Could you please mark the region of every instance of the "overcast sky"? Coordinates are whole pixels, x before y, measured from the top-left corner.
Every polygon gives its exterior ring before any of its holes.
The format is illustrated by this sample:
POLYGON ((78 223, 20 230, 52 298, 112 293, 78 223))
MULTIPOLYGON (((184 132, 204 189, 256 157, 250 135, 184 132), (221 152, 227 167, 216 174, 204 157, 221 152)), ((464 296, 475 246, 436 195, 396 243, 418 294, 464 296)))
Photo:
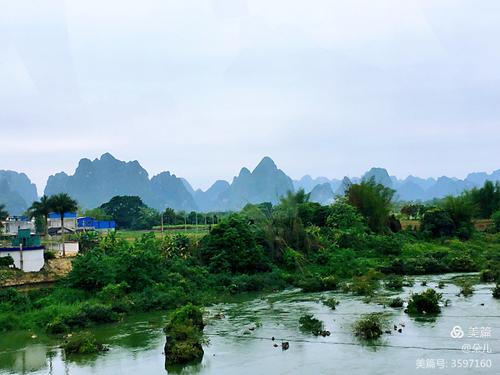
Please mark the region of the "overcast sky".
POLYGON ((463 177, 470 171, 491 171, 500 167, 500 0, 427 0, 312 0, 306 1, 284 0, 66 0, 5 0, 0 2, 0 168, 26 172, 42 192, 48 175, 61 171, 72 173, 81 157, 95 158, 108 151, 122 160, 137 160, 153 175, 165 169, 186 178, 196 187, 206 188, 217 178, 231 179, 243 165, 253 168, 265 154, 294 179, 306 174, 331 177, 358 176, 374 165, 384 167, 401 178, 411 174, 424 177, 445 175, 463 177))

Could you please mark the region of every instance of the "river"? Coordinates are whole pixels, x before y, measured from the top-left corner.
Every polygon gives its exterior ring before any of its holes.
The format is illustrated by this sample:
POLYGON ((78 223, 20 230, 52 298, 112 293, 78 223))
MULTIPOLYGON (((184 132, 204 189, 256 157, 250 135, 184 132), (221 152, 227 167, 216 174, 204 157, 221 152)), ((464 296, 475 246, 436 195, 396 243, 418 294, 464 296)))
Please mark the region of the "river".
MULTIPOLYGON (((53 337, 25 332, 12 332, 0 335, 0 374, 100 374, 141 375, 174 373, 183 374, 347 374, 500 374, 500 301, 493 299, 491 293, 492 284, 477 284, 471 297, 456 296, 460 288, 448 282, 439 292, 450 302, 436 319, 420 320, 411 318, 401 309, 389 308, 375 302, 367 303, 364 298, 336 292, 308 293, 292 290, 269 294, 239 296, 237 300, 212 306, 207 309, 208 323, 204 331, 209 343, 204 346, 205 354, 201 363, 181 368, 165 369, 163 351, 165 337, 162 331, 165 320, 164 314, 154 313, 133 316, 118 324, 104 325, 91 329, 98 339, 109 346, 110 351, 97 355, 66 358, 53 337), (386 312, 389 317, 391 334, 385 334, 375 345, 361 342, 351 333, 351 325, 360 315, 368 312, 386 312), (331 335, 326 337, 315 337, 299 330, 298 318, 304 313, 311 313, 324 322, 331 335), (320 303, 320 299, 333 296, 340 302, 335 311, 320 303), (282 350, 281 341, 287 341, 290 345, 289 350, 282 350), (455 338, 450 334, 455 326, 455 338), (395 324, 402 332, 393 329, 395 324)), ((407 298, 412 291, 417 292, 433 286, 436 290, 439 279, 449 281, 454 275, 416 277, 414 287, 405 287, 402 292, 390 294, 407 298), (422 280, 427 280, 427 286, 420 286, 422 280)))

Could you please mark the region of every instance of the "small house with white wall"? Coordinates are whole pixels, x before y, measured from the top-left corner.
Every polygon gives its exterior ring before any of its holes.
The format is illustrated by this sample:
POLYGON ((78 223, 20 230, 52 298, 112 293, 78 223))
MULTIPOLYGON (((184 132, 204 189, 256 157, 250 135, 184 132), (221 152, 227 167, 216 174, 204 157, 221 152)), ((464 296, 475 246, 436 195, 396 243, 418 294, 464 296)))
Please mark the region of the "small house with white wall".
MULTIPOLYGON (((49 213, 48 218, 48 235, 58 235, 62 233, 61 222, 61 215, 53 212, 54 213, 49 213)), ((76 213, 68 213, 70 212, 64 214, 64 234, 70 234, 75 232, 77 227, 77 217, 76 213)))
POLYGON ((14 261, 14 266, 19 269, 25 272, 36 272, 41 270, 44 265, 44 247, 41 245, 40 236, 31 234, 30 229, 20 229, 15 237, 12 238, 11 247, 0 247, 0 257, 11 256, 14 261))
POLYGON ((29 229, 31 234, 35 234, 35 225, 34 221, 25 216, 9 216, 6 220, 2 222, 3 228, 3 234, 11 236, 16 236, 19 230, 25 229, 29 229))

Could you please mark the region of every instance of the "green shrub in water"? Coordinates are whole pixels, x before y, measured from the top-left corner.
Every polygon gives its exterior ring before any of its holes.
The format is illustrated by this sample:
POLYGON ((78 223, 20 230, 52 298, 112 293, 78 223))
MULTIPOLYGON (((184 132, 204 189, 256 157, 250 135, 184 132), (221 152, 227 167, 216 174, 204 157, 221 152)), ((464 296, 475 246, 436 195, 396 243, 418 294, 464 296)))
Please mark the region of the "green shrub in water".
POLYGON ((300 317, 299 322, 300 325, 300 329, 305 332, 309 332, 315 335, 316 336, 320 335, 323 330, 324 330, 324 323, 321 321, 317 319, 311 314, 305 314, 300 317))
POLYGON ((389 306, 393 308, 398 308, 403 307, 404 302, 400 297, 396 297, 389 302, 389 306))
POLYGON ((67 340, 62 346, 66 354, 93 354, 107 350, 105 346, 98 342, 92 334, 88 332, 83 332, 69 337, 67 340))
POLYGON ((398 291, 402 289, 404 285, 404 281, 402 277, 400 276, 392 276, 388 278, 387 278, 385 282, 385 287, 388 289, 398 291))
POLYGON ((468 297, 472 295, 474 291, 472 284, 469 282, 465 281, 460 284, 461 289, 459 295, 463 295, 464 297, 468 297))
POLYGON ((439 303, 442 297, 441 293, 437 293, 434 289, 427 289, 426 291, 412 295, 409 301, 407 310, 409 314, 415 315, 428 314, 440 314, 441 310, 439 303))
POLYGON ((494 298, 499 299, 500 299, 500 284, 497 284, 493 290, 492 294, 494 298))
POLYGON ((353 331, 354 335, 365 340, 373 340, 379 338, 383 333, 384 326, 386 322, 382 314, 378 313, 373 313, 364 315, 354 323, 353 327, 353 331))
POLYGON ((337 305, 339 305, 339 301, 332 297, 333 298, 328 298, 328 299, 323 301, 323 303, 324 305, 329 307, 333 310, 335 310, 337 305))
POLYGON ((191 304, 185 306, 177 309, 172 313, 168 322, 164 330, 166 334, 165 354, 166 358, 166 364, 183 364, 202 359, 204 352, 202 347, 203 339, 202 335, 204 326, 202 311, 200 308, 191 304))

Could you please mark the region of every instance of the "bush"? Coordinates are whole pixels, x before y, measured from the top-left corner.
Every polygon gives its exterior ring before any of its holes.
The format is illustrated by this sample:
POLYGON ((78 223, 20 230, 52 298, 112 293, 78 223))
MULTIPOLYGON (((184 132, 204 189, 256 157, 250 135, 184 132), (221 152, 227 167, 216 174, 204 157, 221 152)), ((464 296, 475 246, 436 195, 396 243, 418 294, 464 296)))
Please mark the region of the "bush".
POLYGON ((403 278, 400 276, 392 276, 388 278, 387 278, 385 282, 385 286, 386 288, 391 290, 398 291, 402 290, 403 286, 403 278))
POLYGON ((463 297, 468 297, 472 295, 473 295, 474 290, 472 285, 470 282, 466 281, 465 281, 460 284, 461 289, 459 294, 465 296, 463 297))
POLYGON ((20 323, 21 323, 20 319, 16 314, 8 312, 9 313, 0 313, 0 332, 5 332, 13 330, 19 328, 20 323))
POLYGON ((500 279, 499 274, 500 276, 500 272, 497 270, 493 270, 488 268, 488 269, 481 270, 480 275, 480 280, 483 282, 494 282, 499 280, 500 279))
POLYGON ((466 254, 462 254, 452 258, 449 265, 449 269, 453 272, 470 272, 477 271, 477 267, 470 255, 466 254))
POLYGON ((396 297, 389 302, 389 306, 393 308, 398 308, 403 307, 404 303, 404 302, 400 297, 396 297))
POLYGON ((1 257, 0 258, 0 267, 9 267, 14 266, 14 262, 13 258, 9 255, 1 257))
POLYGON ((44 260, 46 261, 51 260, 56 258, 56 256, 55 252, 51 251, 44 251, 44 260))
POLYGON ((67 275, 67 282, 69 286, 90 291, 96 291, 101 289, 105 286, 114 281, 114 270, 111 263, 111 259, 98 250, 94 250, 77 256, 73 263, 71 272, 67 275))
POLYGON ((81 308, 79 312, 79 317, 82 321, 86 321, 92 323, 109 323, 118 321, 119 317, 117 313, 113 311, 111 306, 98 303, 93 304, 91 303, 85 303, 81 308))
POLYGON ((291 271, 295 270, 303 265, 304 261, 304 255, 301 253, 288 247, 283 250, 282 257, 282 261, 285 268, 291 271))
POLYGON ((409 314, 414 315, 428 314, 432 315, 439 314, 441 310, 439 303, 442 297, 442 295, 438 293, 433 289, 428 289, 421 293, 412 295, 409 301, 407 310, 409 314))
POLYGON ((402 243, 400 239, 393 235, 389 236, 377 235, 371 235, 367 237, 367 246, 378 254, 383 255, 390 255, 397 256, 401 254, 402 250, 402 243))
POLYGON ((84 332, 82 333, 76 334, 68 338, 66 342, 62 346, 66 354, 93 354, 107 350, 105 346, 98 342, 92 334, 88 332, 84 332))
POLYGON ((500 210, 495 212, 494 212, 491 217, 492 220, 494 224, 495 228, 496 231, 500 231, 500 210))
POLYGON ((300 328, 302 331, 311 333, 316 336, 320 335, 324 329, 324 323, 321 321, 317 319, 311 314, 305 314, 300 317, 299 322, 300 328))
POLYGON ((337 283, 335 277, 331 276, 323 277, 316 275, 302 280, 299 284, 303 292, 314 292, 329 291, 337 289, 337 283))
POLYGON ((236 214, 232 214, 224 219, 217 225, 213 227, 209 234, 202 239, 200 246, 200 254, 202 262, 213 272, 251 273, 265 271, 269 270, 269 260, 265 255, 264 251, 261 245, 257 244, 256 237, 252 226, 243 215, 236 214))
POLYGON ((493 290, 492 292, 493 298, 500 299, 500 284, 497 284, 493 290))
POLYGON ((166 342, 165 346, 166 364, 181 364, 202 359, 204 352, 202 346, 203 341, 202 334, 204 327, 202 312, 200 308, 188 303, 186 306, 179 308, 172 313, 168 322, 164 330, 166 334, 166 342))
POLYGON ((337 305, 339 305, 339 301, 332 297, 333 298, 328 298, 327 300, 323 301, 323 303, 324 305, 329 307, 333 310, 335 310, 337 305))
POLYGON ((436 208, 426 211, 421 221, 421 225, 420 230, 431 237, 436 238, 448 236, 452 236, 455 230, 455 224, 450 214, 446 210, 436 208))
POLYGON ((0 311, 4 311, 8 312, 12 311, 21 312, 26 311, 32 307, 31 299, 24 293, 19 293, 16 289, 12 288, 8 288, 6 289, 0 289, 0 311))
POLYGON ((369 296, 373 295, 379 287, 379 280, 382 276, 382 274, 372 269, 371 269, 364 275, 353 278, 353 282, 350 287, 350 290, 354 293, 358 295, 369 296))
POLYGON ((361 338, 365 340, 373 340, 378 338, 382 336, 385 323, 383 315, 379 313, 372 313, 370 314, 364 315, 358 320, 354 323, 353 327, 353 331, 354 335, 361 338))

